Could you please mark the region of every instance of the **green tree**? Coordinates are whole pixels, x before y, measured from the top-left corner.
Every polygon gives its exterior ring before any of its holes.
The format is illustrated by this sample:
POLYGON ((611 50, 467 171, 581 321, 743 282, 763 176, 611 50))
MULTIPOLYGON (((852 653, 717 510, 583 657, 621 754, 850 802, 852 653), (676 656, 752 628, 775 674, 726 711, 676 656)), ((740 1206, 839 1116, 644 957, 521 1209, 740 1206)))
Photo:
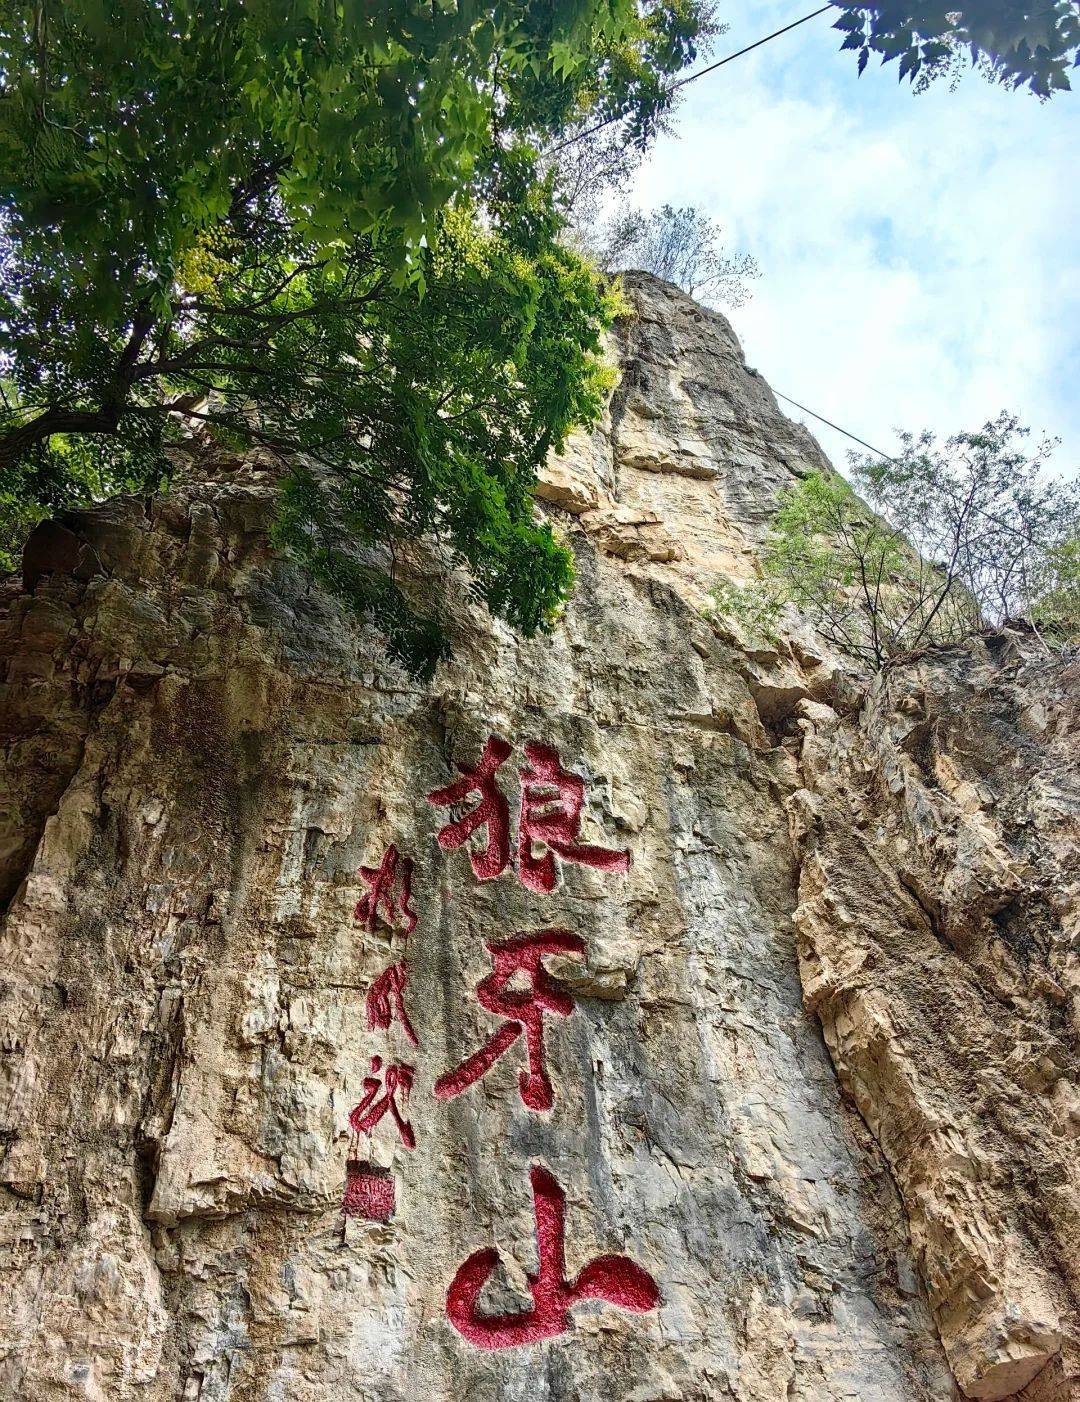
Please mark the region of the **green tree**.
POLYGON ((960 640, 980 626, 978 610, 952 573, 920 558, 900 531, 870 511, 841 477, 814 473, 784 495, 764 557, 766 587, 793 604, 833 646, 878 669, 892 656, 920 645, 960 640))
POLYGON ((920 90, 942 75, 956 78, 965 62, 979 68, 989 80, 1014 88, 1025 87, 1043 99, 1070 87, 1068 70, 1080 61, 1080 9, 1075 0, 1050 0, 1034 5, 1022 0, 967 0, 946 4, 938 0, 836 0, 842 13, 835 26, 846 34, 842 48, 857 50, 860 75, 873 52, 885 63, 898 60, 900 81, 906 77, 920 90))
POLYGON ((851 471, 860 494, 929 562, 945 590, 960 591, 974 602, 980 621, 994 625, 1023 619, 1061 641, 1071 641, 1080 629, 1080 577, 1076 569, 1080 538, 1080 485, 1048 478, 1045 467, 1056 441, 1045 438, 1029 451, 1030 432, 1014 415, 1003 412, 976 430, 957 433, 940 444, 931 432, 899 434, 900 452, 893 458, 851 455, 851 471))
POLYGON ((601 405, 600 335, 617 308, 603 282, 559 242, 560 224, 537 151, 585 113, 619 116, 632 143, 645 144, 666 106, 668 78, 695 55, 696 0, 537 0, 433 5, 423 0, 42 0, 21 4, 0 2, 0 374, 0 498, 24 514, 163 481, 175 446, 197 424, 228 443, 259 444, 291 470, 278 537, 377 621, 404 662, 428 669, 443 648, 437 619, 393 581, 395 544, 428 531, 471 569, 480 598, 527 633, 548 625, 570 585, 569 555, 532 517, 530 489, 543 456, 601 405))
POLYGON ((764 579, 741 590, 722 587, 713 594, 714 611, 762 635, 773 629, 783 604, 792 603, 833 645, 877 669, 896 655, 925 646, 958 641, 987 626, 1022 620, 1032 625, 1049 645, 1070 645, 1080 639, 1080 489, 1044 478, 1045 460, 1053 445, 1045 441, 1031 454, 1023 449, 1028 433, 1013 416, 1004 413, 975 432, 958 433, 939 445, 932 433, 901 434, 901 452, 894 458, 851 456, 851 474, 861 497, 841 477, 814 472, 783 496, 763 557, 764 579))

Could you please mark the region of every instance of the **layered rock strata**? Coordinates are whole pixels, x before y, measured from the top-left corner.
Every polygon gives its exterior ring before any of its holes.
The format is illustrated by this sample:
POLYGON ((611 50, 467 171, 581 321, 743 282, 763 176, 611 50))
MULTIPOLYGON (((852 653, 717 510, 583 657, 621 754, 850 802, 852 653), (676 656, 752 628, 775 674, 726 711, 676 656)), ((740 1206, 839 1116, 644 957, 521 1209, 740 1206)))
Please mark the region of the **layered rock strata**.
POLYGON ((642 276, 628 280, 636 314, 615 340, 622 378, 605 424, 550 465, 540 496, 577 556, 577 597, 554 636, 523 643, 476 608, 455 573, 429 558, 413 562, 448 602, 454 658, 424 687, 387 662, 380 641, 268 547, 276 484, 267 464, 199 450, 169 495, 110 503, 39 528, 3 623, 2 974, 0 978, 0 1393, 11 1397, 122 1399, 710 1399, 892 1402, 965 1396, 1055 1402, 1077 1396, 1077 823, 1077 677, 1017 633, 910 661, 867 686, 793 621, 779 649, 751 644, 700 616, 713 580, 749 577, 779 491, 824 460, 810 436, 782 416, 724 320, 642 276), (558 1004, 542 1015, 549 1109, 520 1035, 454 1094, 446 1082, 501 1026, 478 992, 506 941, 544 930, 581 942, 541 956, 558 1004), (492 737, 510 752, 493 775, 509 816, 506 853, 483 827, 457 848, 443 830, 469 809, 427 801, 476 765, 492 737), (518 844, 549 753, 582 784, 581 831, 543 877, 543 843, 518 844), (386 1113, 353 1143, 348 1116, 391 1065, 412 1071, 399 1105, 415 1147, 386 1113), (403 913, 401 881, 372 913, 373 876, 390 846, 415 865, 403 913), (372 984, 401 966, 403 1007, 368 1020, 372 984), (465 1262, 500 1260, 472 1307, 453 1287, 465 1262), (565 1254, 559 1309, 544 1284, 559 1217, 565 1254), (536 1326, 529 1340, 491 1348, 501 1314, 536 1326), (343 1216, 348 1158, 367 1178, 343 1216))

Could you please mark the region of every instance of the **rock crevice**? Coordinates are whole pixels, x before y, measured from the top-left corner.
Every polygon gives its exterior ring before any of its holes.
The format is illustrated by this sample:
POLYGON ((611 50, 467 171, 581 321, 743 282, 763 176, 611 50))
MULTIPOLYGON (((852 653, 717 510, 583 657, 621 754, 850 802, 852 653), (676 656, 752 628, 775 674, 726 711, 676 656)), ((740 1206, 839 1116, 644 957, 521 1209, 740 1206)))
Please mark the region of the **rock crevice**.
POLYGON ((635 313, 613 340, 622 379, 605 422, 549 464, 539 495, 577 556, 578 595, 554 636, 523 643, 477 609, 453 571, 417 555, 447 601, 455 656, 423 687, 388 663, 379 640, 269 548, 275 481, 268 464, 201 449, 167 496, 107 504, 38 529, 0 629, 3 714, 0 898, 7 902, 0 987, 0 1392, 9 1397, 123 1399, 736 1399, 740 1402, 1078 1397, 1078 968, 1080 787, 1076 664, 1048 663, 1023 633, 990 636, 893 666, 870 687, 793 619, 777 648, 754 646, 699 613, 715 579, 750 577, 779 492, 824 460, 809 434, 783 417, 725 321, 654 279, 627 278, 635 313), (557 928, 582 942, 543 961, 566 1006, 543 1017, 551 1106, 523 1086, 524 1036, 460 1093, 441 1098, 435 1084, 490 1039, 500 1021, 476 994, 494 967, 489 944, 557 928), (564 1195, 565 1281, 583 1289, 549 1338, 502 1349, 476 1345, 447 1316, 451 1283, 478 1250, 499 1253, 480 1312, 525 1313, 544 1240, 529 1182, 540 1164, 564 1195), (546 890, 540 848, 518 849, 522 786, 541 759, 546 746, 581 784, 580 842, 633 865, 559 856, 546 890), (492 735, 510 747, 497 775, 510 823, 501 876, 476 879, 487 835, 440 846, 438 832, 462 813, 426 800, 478 762, 492 735), (362 1102, 374 1055, 413 1073, 403 1107, 414 1149, 386 1115, 351 1149, 349 1113, 362 1102), (389 846, 411 861, 412 932, 399 911, 355 918, 389 846), (369 1026, 371 986, 396 965, 415 1043, 392 1010, 369 1026), (342 1216, 349 1153, 365 1175, 365 1210, 342 1216), (658 1306, 632 1271, 593 1262, 628 1259, 659 1288, 658 1306))

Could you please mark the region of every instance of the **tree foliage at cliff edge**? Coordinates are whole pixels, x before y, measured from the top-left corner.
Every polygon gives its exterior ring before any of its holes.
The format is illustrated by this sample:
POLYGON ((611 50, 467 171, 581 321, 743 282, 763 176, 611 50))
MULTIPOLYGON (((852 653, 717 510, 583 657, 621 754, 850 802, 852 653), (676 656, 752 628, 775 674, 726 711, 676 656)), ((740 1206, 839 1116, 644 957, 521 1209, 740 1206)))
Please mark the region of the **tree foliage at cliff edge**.
POLYGON ((403 593, 393 568, 397 546, 423 533, 437 537, 469 571, 478 597, 526 635, 550 625, 571 586, 570 555, 532 515, 535 470, 572 427, 597 415, 606 387, 600 340, 620 305, 601 277, 559 241, 561 223, 537 157, 545 142, 587 114, 620 117, 630 143, 645 144, 666 104, 669 77, 693 58, 704 15, 696 0, 505 0, 502 4, 329 0, 40 0, 0 6, 0 177, 3 186, 0 304, 0 498, 13 518, 159 485, 193 426, 237 448, 258 444, 289 470, 277 539, 384 631, 393 653, 415 671, 428 671, 446 648, 434 601, 403 593))

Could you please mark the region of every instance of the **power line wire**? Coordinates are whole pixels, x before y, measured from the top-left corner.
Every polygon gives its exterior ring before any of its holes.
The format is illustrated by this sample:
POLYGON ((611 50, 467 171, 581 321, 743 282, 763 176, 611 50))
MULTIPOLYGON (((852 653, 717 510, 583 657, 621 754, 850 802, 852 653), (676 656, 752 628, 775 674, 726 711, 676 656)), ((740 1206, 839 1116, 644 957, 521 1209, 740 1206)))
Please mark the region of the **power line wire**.
POLYGON ((832 8, 833 4, 827 4, 755 42, 701 69, 674 82, 667 91, 672 92, 715 70, 805 23, 832 8))
MULTIPOLYGON (((718 69, 833 8, 833 4, 827 4, 745 47, 671 84, 663 95, 668 96, 680 88, 718 69)), ((553 155, 570 146, 623 119, 621 115, 616 114, 552 147, 542 153, 545 157, 553 155)))
POLYGON ((812 410, 792 399, 770 386, 776 396, 804 412, 867 449, 876 456, 891 462, 896 461, 892 456, 877 448, 812 410))
MULTIPOLYGON (((867 449, 876 456, 898 466, 900 461, 870 444, 830 420, 783 394, 769 385, 774 395, 821 422, 867 449)), ((1026 532, 981 507, 971 506, 973 512, 1003 529, 1031 543, 1030 532, 1026 532)))

